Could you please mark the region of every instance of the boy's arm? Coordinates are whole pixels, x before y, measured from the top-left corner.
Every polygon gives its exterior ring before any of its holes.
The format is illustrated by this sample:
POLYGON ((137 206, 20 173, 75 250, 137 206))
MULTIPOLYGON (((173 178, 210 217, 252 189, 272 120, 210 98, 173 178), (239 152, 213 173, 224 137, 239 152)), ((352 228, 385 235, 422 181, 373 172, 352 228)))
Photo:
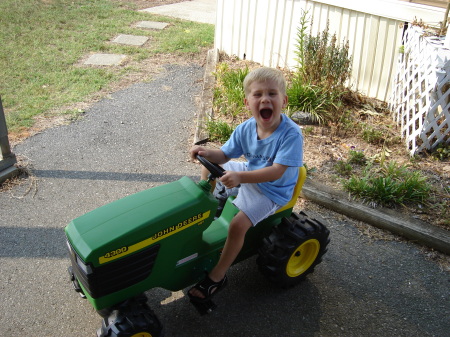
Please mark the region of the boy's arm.
POLYGON ((229 161, 229 158, 225 155, 223 151, 219 149, 208 149, 204 147, 200 146, 193 146, 190 151, 190 155, 192 159, 196 159, 196 155, 200 155, 204 157, 208 160, 213 163, 219 164, 223 164, 229 161))
POLYGON ((235 187, 242 183, 259 183, 277 180, 282 177, 288 166, 276 163, 271 166, 256 170, 252 171, 243 171, 239 172, 231 171, 226 171, 224 176, 221 177, 220 180, 227 188, 235 187))

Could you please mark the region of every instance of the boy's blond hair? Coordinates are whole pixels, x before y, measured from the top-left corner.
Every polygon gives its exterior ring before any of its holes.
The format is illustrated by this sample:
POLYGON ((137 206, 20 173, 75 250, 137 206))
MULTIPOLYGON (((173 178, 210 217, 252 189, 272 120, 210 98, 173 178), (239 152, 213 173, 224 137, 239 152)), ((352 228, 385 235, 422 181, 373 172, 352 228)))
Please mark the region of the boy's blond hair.
POLYGON ((243 82, 244 90, 246 97, 250 91, 250 85, 254 82, 263 82, 267 80, 274 80, 278 85, 280 91, 284 96, 286 93, 286 83, 284 75, 280 70, 274 68, 264 67, 260 67, 262 68, 257 68, 248 73, 243 82))

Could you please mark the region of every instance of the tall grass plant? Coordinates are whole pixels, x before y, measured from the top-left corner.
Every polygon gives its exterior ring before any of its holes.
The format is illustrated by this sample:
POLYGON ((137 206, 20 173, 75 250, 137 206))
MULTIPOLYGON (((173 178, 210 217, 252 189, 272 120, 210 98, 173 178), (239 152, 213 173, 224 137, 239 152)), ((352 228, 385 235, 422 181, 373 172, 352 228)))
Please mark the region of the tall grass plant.
POLYGON ((372 205, 381 205, 385 206, 404 205, 410 203, 426 203, 430 197, 431 191, 431 187, 428 183, 425 176, 418 171, 411 171, 404 165, 400 165, 393 161, 387 163, 383 163, 378 167, 373 166, 370 162, 365 166, 361 175, 353 174, 350 178, 342 180, 343 187, 354 196, 362 199, 372 205))
POLYGON ((214 107, 217 112, 222 115, 234 119, 240 115, 246 115, 247 113, 244 102, 245 95, 243 86, 243 82, 246 76, 249 72, 249 69, 246 65, 244 68, 230 69, 226 63, 220 63, 215 74, 216 80, 216 85, 214 95, 214 107))

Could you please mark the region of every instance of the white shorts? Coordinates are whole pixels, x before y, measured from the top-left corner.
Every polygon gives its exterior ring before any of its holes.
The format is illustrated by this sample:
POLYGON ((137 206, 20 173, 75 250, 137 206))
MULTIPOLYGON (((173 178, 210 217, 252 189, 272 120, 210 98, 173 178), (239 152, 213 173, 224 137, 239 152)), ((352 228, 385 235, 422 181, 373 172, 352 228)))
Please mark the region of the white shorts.
MULTIPOLYGON (((233 199, 233 204, 248 217, 254 226, 269 216, 275 213, 281 206, 275 203, 263 194, 257 184, 243 184, 238 188, 226 189, 226 197, 238 194, 237 195, 234 201, 233 199)), ((247 164, 246 162, 229 161, 222 166, 227 171, 248 171, 247 164)), ((223 186, 218 179, 216 186, 216 189, 214 193, 217 197, 218 192, 223 186)))

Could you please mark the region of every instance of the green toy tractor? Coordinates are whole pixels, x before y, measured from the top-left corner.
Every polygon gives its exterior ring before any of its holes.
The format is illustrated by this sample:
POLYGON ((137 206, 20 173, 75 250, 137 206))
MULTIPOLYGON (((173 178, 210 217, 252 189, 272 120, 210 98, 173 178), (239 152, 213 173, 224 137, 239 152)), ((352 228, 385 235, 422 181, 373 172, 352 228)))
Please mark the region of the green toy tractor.
MULTIPOLYGON (((197 183, 187 177, 131 195, 96 209, 72 221, 65 229, 71 262, 69 273, 75 290, 88 300, 102 317, 102 326, 96 334, 102 337, 124 336, 141 337, 157 337, 165 335, 162 324, 146 303, 145 291, 157 287, 173 291, 183 290, 203 278, 206 272, 212 269, 218 261, 226 239, 229 223, 239 210, 231 202, 233 197, 228 197, 222 208, 211 192, 211 182, 223 174, 223 168, 198 156, 199 161, 211 172, 207 181, 203 180, 197 183)), ((306 176, 306 169, 302 166, 292 200, 283 208, 248 231, 244 245, 235 263, 259 253, 257 260, 260 271, 276 284, 282 287, 289 287, 298 283, 319 264, 329 242, 329 231, 320 221, 310 218, 304 213, 293 213, 293 209, 306 176)), ((196 307, 201 314, 212 312, 216 306, 210 300, 196 307)))

